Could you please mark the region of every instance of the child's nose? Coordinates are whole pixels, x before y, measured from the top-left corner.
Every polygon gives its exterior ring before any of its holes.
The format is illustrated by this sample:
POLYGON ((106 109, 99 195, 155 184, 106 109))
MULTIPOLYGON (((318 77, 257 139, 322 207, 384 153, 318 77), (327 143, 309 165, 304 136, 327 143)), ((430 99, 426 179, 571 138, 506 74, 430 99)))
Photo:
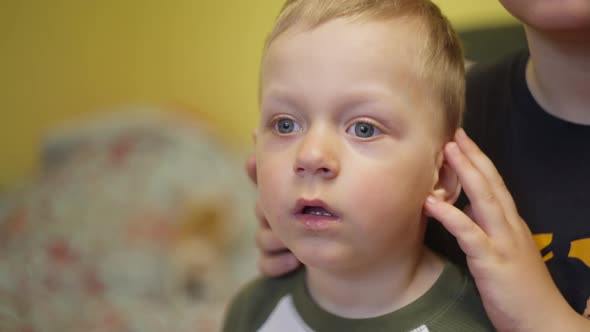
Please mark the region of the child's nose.
POLYGON ((299 148, 294 166, 294 170, 297 175, 304 176, 317 175, 323 178, 330 179, 336 177, 340 170, 340 165, 338 157, 337 148, 336 144, 329 139, 326 135, 311 135, 304 138, 299 148))

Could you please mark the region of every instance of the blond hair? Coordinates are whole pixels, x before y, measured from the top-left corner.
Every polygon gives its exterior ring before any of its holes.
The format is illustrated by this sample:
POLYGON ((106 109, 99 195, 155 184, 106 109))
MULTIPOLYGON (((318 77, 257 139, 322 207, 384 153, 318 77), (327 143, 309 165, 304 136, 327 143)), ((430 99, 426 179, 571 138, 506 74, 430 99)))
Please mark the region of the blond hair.
POLYGON ((311 29, 336 18, 352 18, 360 20, 389 20, 402 17, 416 18, 426 32, 428 37, 420 53, 422 60, 419 67, 421 76, 431 83, 439 97, 444 109, 444 133, 446 140, 451 137, 460 124, 465 105, 465 95, 464 62, 462 48, 458 37, 447 18, 443 15, 438 7, 429 0, 287 0, 282 9, 266 42, 265 54, 271 44, 276 38, 295 25, 302 25, 306 28, 311 29))

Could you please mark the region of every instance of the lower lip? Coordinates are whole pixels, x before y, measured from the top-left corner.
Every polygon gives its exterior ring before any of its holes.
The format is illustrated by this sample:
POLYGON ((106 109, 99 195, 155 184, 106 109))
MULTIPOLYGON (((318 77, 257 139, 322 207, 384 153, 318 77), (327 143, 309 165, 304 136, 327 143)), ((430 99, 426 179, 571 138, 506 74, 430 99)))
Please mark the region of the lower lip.
POLYGON ((332 217, 316 215, 308 214, 303 214, 297 213, 299 214, 295 214, 295 218, 305 227, 303 228, 314 231, 320 231, 325 230, 329 228, 338 223, 339 218, 332 216, 332 217))

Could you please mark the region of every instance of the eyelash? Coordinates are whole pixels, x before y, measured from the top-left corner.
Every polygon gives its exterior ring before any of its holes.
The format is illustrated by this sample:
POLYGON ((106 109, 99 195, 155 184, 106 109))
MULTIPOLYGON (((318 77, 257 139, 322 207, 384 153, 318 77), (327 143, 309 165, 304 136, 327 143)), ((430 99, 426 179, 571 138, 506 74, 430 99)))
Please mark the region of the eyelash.
MULTIPOLYGON (((362 139, 368 140, 380 135, 385 132, 382 127, 378 122, 373 120, 369 118, 359 118, 361 119, 356 119, 346 126, 345 132, 347 133, 355 124, 364 123, 368 124, 374 127, 379 133, 373 136, 366 138, 351 135, 357 138, 362 139)), ((283 136, 288 135, 293 133, 279 133, 277 127, 278 123, 282 120, 290 120, 297 124, 301 125, 293 117, 284 115, 280 115, 272 118, 266 123, 266 128, 271 130, 273 132, 283 136)))
POLYGON ((377 122, 369 118, 359 118, 361 119, 356 119, 352 122, 346 127, 346 131, 348 134, 348 132, 353 126, 358 124, 361 123, 365 123, 374 127, 379 133, 373 136, 365 138, 352 135, 353 136, 360 139, 364 139, 367 140, 372 139, 378 136, 383 133, 384 133, 384 131, 381 125, 377 122))
POLYGON ((279 135, 284 136, 288 135, 293 133, 280 133, 277 128, 278 123, 282 120, 290 120, 297 124, 299 124, 300 127, 301 125, 295 119, 289 116, 284 115, 280 115, 272 118, 268 121, 266 125, 267 129, 269 129, 273 132, 279 135))

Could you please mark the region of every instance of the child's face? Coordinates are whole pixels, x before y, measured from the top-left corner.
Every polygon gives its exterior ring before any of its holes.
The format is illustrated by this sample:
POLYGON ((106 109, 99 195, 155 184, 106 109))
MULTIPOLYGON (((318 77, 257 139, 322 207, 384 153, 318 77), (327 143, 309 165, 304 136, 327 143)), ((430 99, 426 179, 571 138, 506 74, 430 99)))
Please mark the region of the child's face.
POLYGON ((425 37, 416 24, 408 21, 362 23, 338 18, 312 30, 291 30, 278 37, 271 45, 263 64, 261 84, 261 118, 256 134, 256 151, 259 193, 262 206, 272 228, 304 264, 323 268, 348 269, 391 261, 392 255, 406 255, 422 245, 423 203, 437 181, 441 147, 442 109, 429 84, 417 75, 417 59, 425 37))

